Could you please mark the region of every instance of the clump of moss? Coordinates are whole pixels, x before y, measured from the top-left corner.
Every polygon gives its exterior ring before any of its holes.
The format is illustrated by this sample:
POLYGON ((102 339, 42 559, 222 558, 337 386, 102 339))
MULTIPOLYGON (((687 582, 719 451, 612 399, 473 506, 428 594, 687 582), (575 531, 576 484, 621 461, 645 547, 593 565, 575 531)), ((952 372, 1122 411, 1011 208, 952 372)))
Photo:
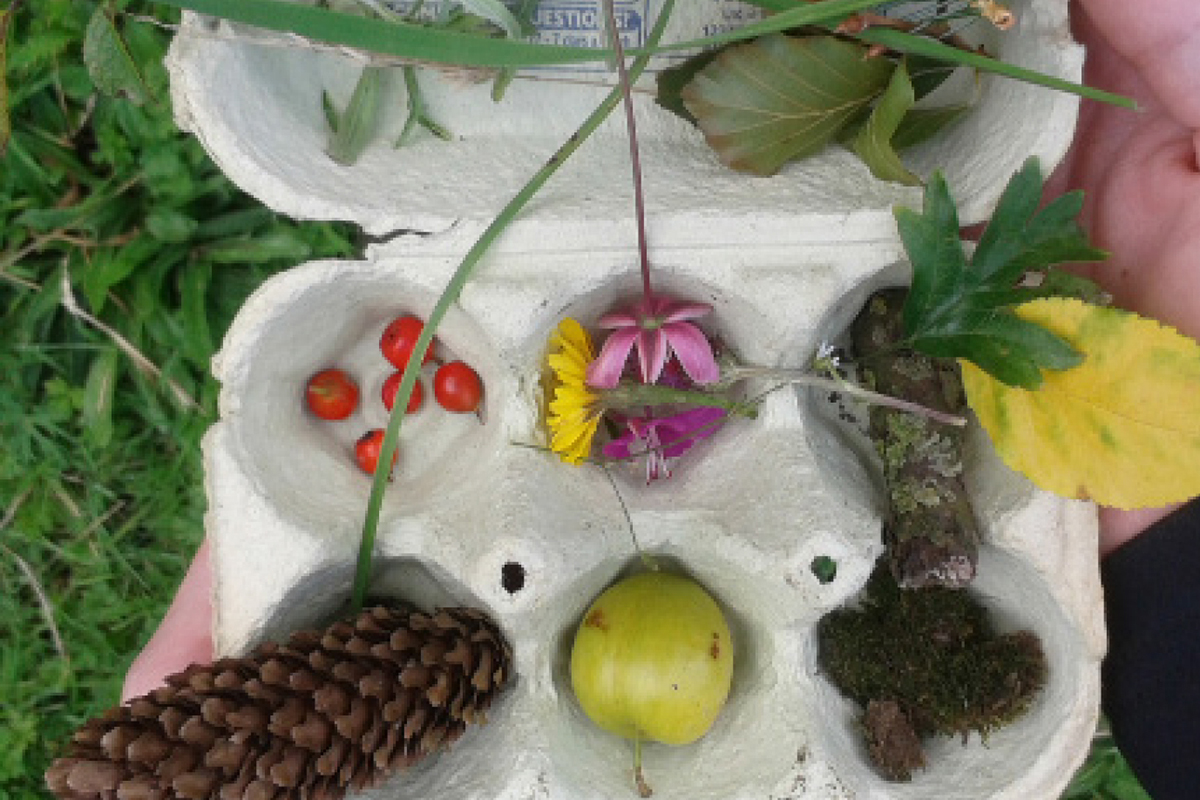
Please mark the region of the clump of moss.
MULTIPOLYGON (((822 619, 819 628, 821 666, 839 690, 865 708, 887 702, 891 718, 901 714, 919 738, 955 734, 966 739, 973 730, 984 736, 1022 716, 1046 681, 1048 667, 1039 639, 1028 630, 998 635, 985 608, 966 591, 939 587, 900 589, 886 564, 880 561, 857 604, 831 612, 822 619)), ((880 744, 881 738, 871 719, 865 716, 863 723, 870 751, 881 772, 891 780, 909 780, 913 768, 921 764, 908 747, 896 752, 880 744)))

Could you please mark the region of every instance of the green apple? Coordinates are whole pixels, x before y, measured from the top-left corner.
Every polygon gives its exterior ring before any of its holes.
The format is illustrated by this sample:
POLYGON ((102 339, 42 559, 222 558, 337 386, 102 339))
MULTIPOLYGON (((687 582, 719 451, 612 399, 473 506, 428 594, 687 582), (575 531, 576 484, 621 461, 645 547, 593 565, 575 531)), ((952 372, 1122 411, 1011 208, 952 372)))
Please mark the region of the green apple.
POLYGON ((693 742, 709 730, 728 697, 732 675, 733 649, 728 625, 717 603, 699 584, 685 577, 652 570, 625 578, 604 591, 587 610, 576 633, 571 654, 571 683, 585 714, 601 728, 637 742, 649 740, 676 745, 693 742))

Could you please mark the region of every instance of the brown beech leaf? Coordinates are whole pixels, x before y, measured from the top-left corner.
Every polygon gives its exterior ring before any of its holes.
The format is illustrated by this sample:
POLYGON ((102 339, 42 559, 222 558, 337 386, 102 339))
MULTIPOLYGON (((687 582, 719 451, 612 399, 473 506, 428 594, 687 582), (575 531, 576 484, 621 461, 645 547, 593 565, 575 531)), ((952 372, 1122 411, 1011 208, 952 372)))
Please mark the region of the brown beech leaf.
POLYGON ((830 143, 847 123, 856 118, 888 85, 896 65, 885 58, 866 58, 863 46, 826 36, 798 38, 780 34, 772 34, 720 52, 681 92, 684 104, 723 163, 737 170, 765 176, 776 173, 787 161, 816 153, 830 143))
POLYGON ((1200 344, 1170 328, 1128 312, 1090 305, 1074 299, 1044 298, 1016 307, 1016 315, 1026 322, 1045 327, 1084 355, 1082 365, 1064 370, 1043 370, 1043 383, 1034 391, 1006 385, 967 361, 961 362, 965 390, 970 404, 1003 460, 1042 488, 1063 496, 1087 499, 1122 508, 1158 506, 1200 495, 1200 344))

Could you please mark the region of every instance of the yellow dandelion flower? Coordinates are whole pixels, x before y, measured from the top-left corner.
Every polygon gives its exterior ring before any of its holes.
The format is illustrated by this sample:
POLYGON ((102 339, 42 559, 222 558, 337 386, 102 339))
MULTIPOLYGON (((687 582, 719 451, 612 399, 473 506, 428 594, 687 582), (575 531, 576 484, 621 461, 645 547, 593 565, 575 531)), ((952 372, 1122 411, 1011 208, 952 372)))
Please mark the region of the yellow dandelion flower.
POLYGON ((550 352, 547 357, 547 364, 554 373, 553 398, 549 405, 547 423, 551 436, 550 447, 567 463, 578 464, 589 455, 592 442, 603 413, 599 394, 586 385, 586 367, 595 357, 590 337, 575 319, 565 318, 550 338, 550 352))

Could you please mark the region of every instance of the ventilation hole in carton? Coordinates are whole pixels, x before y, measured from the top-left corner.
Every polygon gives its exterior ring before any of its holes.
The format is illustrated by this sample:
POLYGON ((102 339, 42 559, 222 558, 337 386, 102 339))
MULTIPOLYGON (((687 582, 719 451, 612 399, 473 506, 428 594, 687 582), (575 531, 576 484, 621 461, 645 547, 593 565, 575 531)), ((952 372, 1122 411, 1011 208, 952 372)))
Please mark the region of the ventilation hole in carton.
POLYGON ((524 588, 526 575, 524 567, 519 563, 510 561, 505 563, 501 570, 501 585, 504 590, 510 594, 515 594, 524 588))
POLYGON ((832 583, 836 579, 838 565, 836 561, 828 556, 821 555, 814 558, 810 564, 810 570, 820 584, 825 585, 832 583))

